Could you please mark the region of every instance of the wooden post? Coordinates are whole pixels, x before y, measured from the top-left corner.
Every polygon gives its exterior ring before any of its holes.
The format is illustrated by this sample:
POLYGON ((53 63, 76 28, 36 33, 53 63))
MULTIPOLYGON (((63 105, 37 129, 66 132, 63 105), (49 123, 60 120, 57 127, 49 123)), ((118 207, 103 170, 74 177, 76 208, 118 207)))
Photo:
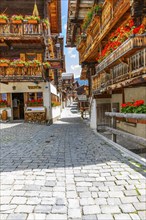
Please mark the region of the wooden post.
MULTIPOLYGON (((115 130, 116 128, 116 117, 112 117, 112 126, 115 130)), ((116 134, 112 133, 112 141, 116 143, 116 134)), ((116 108, 112 108, 112 112, 116 112, 116 108)))

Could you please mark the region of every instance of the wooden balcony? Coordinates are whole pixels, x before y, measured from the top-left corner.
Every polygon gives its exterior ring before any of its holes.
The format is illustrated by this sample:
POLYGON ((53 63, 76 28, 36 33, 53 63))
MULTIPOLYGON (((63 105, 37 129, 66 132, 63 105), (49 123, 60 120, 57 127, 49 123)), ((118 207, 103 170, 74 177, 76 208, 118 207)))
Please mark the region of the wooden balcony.
POLYGON ((0 39, 2 43, 4 39, 5 40, 23 40, 32 39, 37 40, 42 37, 50 35, 50 31, 48 27, 44 28, 43 23, 39 22, 41 23, 32 24, 25 22, 23 22, 19 24, 15 24, 9 21, 10 22, 8 22, 4 24, 0 23, 0 39))
MULTIPOLYGON (((112 9, 110 2, 105 1, 104 6, 103 4, 101 19, 100 18, 98 22, 96 22, 96 27, 94 24, 93 33, 92 30, 90 34, 92 37, 92 39, 90 43, 88 43, 88 47, 85 48, 84 51, 81 51, 80 62, 84 62, 86 60, 93 60, 95 59, 97 55, 96 50, 97 52, 97 47, 99 44, 106 36, 116 24, 118 20, 122 18, 126 12, 130 9, 130 1, 124 0, 116 0, 114 6, 112 9)), ((80 45, 76 48, 80 50, 80 45)), ((93 26, 92 22, 89 25, 93 26)), ((90 29, 90 27, 87 28, 90 29)), ((88 37, 87 38, 88 40, 88 37)), ((85 43, 86 45, 86 42, 85 43)))
POLYGON ((21 66, 14 67, 8 66, 0 66, 0 82, 4 82, 19 81, 43 81, 43 70, 42 66, 31 66, 27 67, 21 66))
POLYGON ((100 73, 101 72, 107 68, 108 68, 115 64, 120 58, 129 56, 130 55, 133 53, 135 53, 135 51, 140 49, 146 47, 146 34, 143 35, 135 36, 134 36, 128 39, 113 52, 99 64, 96 68, 96 74, 100 73))
POLYGON ((108 74, 105 72, 99 73, 99 74, 92 77, 92 87, 93 93, 101 93, 108 90, 109 89, 117 89, 125 86, 129 86, 131 84, 137 84, 146 83, 146 77, 144 77, 146 73, 146 48, 142 50, 134 54, 134 55, 129 58, 129 60, 128 64, 126 63, 121 63, 115 66, 110 69, 110 74, 108 74))

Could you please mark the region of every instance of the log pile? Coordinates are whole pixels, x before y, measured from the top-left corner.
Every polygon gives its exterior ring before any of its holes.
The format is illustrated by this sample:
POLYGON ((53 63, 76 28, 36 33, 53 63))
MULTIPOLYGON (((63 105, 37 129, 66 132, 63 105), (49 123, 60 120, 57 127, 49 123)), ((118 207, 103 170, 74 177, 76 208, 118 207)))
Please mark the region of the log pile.
POLYGON ((45 123, 46 121, 46 113, 44 112, 25 112, 25 122, 30 122, 41 123, 45 123))

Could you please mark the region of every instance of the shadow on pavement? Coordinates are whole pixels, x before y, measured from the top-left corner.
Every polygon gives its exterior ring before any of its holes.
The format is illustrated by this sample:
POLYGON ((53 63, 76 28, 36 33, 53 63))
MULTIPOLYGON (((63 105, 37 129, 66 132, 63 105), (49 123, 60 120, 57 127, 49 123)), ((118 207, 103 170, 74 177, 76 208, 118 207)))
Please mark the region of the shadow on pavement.
MULTIPOLYGON (((12 128, 2 129, 0 134, 1 144, 1 172, 18 171, 22 170, 39 169, 48 169, 59 168, 76 167, 80 167, 100 164, 102 166, 120 167, 124 163, 133 168, 140 171, 141 167, 136 167, 129 162, 127 158, 123 157, 121 153, 117 150, 109 145, 103 140, 96 136, 94 132, 78 117, 74 117, 70 118, 63 118, 56 123, 50 126, 31 124, 22 123, 12 128)), ((141 175, 146 175, 143 171, 141 175)), ((103 172, 100 170, 101 174, 103 172)))

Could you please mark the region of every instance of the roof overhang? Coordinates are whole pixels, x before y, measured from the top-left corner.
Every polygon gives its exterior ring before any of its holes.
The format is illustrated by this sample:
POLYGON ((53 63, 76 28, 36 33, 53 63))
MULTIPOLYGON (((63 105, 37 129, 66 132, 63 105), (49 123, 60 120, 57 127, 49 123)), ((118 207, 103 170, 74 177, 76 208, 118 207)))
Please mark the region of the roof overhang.
POLYGON ((61 0, 51 0, 53 1, 49 1, 48 4, 48 13, 50 21, 50 25, 51 31, 52 34, 56 34, 61 33, 62 29, 61 24, 61 0))

